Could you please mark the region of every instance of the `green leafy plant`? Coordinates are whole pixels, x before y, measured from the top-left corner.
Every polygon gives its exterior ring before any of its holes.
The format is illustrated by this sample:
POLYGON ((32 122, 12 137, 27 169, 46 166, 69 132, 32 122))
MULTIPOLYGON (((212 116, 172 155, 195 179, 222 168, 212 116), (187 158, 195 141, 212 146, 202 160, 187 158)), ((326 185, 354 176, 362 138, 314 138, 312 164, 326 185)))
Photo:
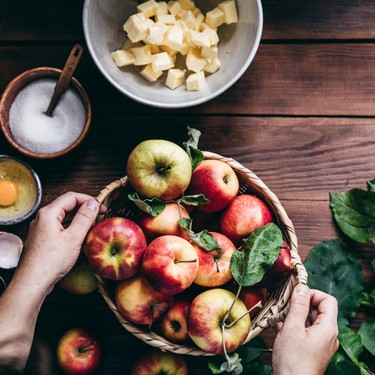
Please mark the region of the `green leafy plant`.
MULTIPOLYGON (((375 346, 375 320, 363 321, 357 333, 349 327, 351 319, 357 314, 360 307, 371 308, 375 307, 375 290, 368 292, 364 292, 362 265, 353 247, 346 244, 348 239, 356 243, 370 245, 375 244, 375 180, 370 180, 368 184, 368 190, 354 189, 338 194, 330 193, 330 204, 335 222, 345 236, 343 238, 324 241, 311 250, 305 262, 305 266, 309 274, 309 284, 312 288, 316 288, 331 294, 337 298, 339 306, 339 349, 334 356, 327 370, 325 375, 369 375, 374 374, 370 364, 374 364, 375 346)), ((375 270, 375 258, 372 258, 372 269, 375 270)))

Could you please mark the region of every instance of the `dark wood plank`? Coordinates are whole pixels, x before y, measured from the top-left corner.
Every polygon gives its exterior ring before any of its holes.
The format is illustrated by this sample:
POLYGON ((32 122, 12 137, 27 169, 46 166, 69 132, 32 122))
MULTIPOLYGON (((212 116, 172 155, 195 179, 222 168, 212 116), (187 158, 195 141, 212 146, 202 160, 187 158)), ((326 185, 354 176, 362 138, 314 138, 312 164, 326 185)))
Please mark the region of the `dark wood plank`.
MULTIPOLYGON (((193 108, 168 112, 176 114, 219 114, 284 115, 307 116, 375 116, 374 98, 375 92, 375 84, 373 78, 373 62, 375 58, 375 44, 330 44, 307 44, 261 45, 257 55, 249 68, 236 84, 217 98, 209 102, 193 108)), ((166 112, 138 104, 119 92, 106 81, 94 64, 87 50, 75 74, 86 89, 96 113, 153 113, 157 114, 166 112)), ((28 69, 39 66, 51 66, 62 68, 72 46, 49 47, 0 47, 0 59, 2 63, 2 73, 0 79, 0 90, 4 88, 15 76, 28 69)))
MULTIPOLYGON (((304 39, 370 39, 375 37, 375 31, 373 27, 373 15, 375 11, 375 4, 370 0, 343 1, 337 0, 329 1, 319 0, 314 2, 293 0, 287 2, 280 0, 264 0, 262 4, 264 9, 264 25, 263 40, 304 39)), ((81 19, 84 0, 56 0, 52 1, 44 0, 13 0, 11 1, 2 1, 0 5, 2 41, 49 42, 55 41, 64 43, 83 39, 81 19)))

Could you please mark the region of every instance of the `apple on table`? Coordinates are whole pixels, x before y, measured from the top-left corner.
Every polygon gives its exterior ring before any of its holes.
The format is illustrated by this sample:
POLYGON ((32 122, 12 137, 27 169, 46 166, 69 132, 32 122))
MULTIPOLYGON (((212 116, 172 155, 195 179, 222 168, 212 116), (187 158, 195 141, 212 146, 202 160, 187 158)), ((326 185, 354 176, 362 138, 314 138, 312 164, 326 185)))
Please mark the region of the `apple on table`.
POLYGON ((90 374, 97 369, 100 363, 102 355, 102 349, 99 343, 88 330, 82 327, 75 327, 64 333, 57 345, 57 361, 61 368, 69 375, 83 375, 90 374))
POLYGON ((180 196, 186 189, 190 182, 192 173, 192 167, 190 158, 186 151, 176 144, 167 140, 154 139, 141 142, 133 149, 128 158, 126 169, 127 177, 130 184, 138 194, 145 198, 158 198, 166 201, 174 199, 180 196))
POLYGON ((92 270, 101 277, 113 280, 121 280, 132 277, 139 271, 142 258, 147 245, 146 239, 144 234, 140 227, 133 221, 127 218, 117 217, 110 217, 96 224, 88 233, 84 246, 84 251, 87 257, 92 270))
POLYGON ((131 368, 130 375, 188 375, 188 366, 186 361, 183 356, 178 354, 167 352, 163 352, 160 350, 154 348, 147 351, 147 352, 136 359, 131 368))

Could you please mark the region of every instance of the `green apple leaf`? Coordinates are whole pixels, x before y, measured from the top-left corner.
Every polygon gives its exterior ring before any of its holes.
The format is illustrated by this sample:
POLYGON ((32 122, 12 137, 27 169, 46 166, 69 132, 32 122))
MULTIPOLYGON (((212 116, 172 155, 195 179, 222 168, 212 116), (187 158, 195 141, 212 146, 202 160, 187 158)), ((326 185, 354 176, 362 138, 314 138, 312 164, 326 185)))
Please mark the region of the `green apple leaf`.
POLYGON ((362 297, 360 302, 361 306, 369 308, 375 308, 375 289, 371 290, 373 291, 368 292, 364 292, 362 293, 362 297))
POLYGON ((244 241, 245 242, 243 250, 238 250, 233 253, 230 264, 230 269, 234 278, 242 287, 251 286, 261 281, 267 270, 273 265, 277 258, 281 247, 283 243, 283 237, 280 229, 275 223, 269 223, 253 231, 244 241))
POLYGON ((217 374, 221 373, 226 372, 230 373, 234 375, 238 375, 242 373, 243 369, 241 362, 241 359, 237 353, 235 353, 231 356, 227 356, 227 360, 226 361, 222 363, 223 358, 217 356, 209 360, 208 365, 209 369, 211 370, 212 374, 217 374))
POLYGON ((183 203, 187 205, 196 206, 204 204, 210 203, 210 200, 205 197, 204 194, 199 194, 195 195, 191 195, 183 196, 180 200, 179 198, 179 202, 183 203))
POLYGON ((366 244, 370 243, 375 244, 375 191, 367 191, 360 189, 353 189, 346 192, 335 194, 330 192, 330 203, 334 217, 339 227, 348 237, 357 242, 366 244))
POLYGON ((325 373, 325 375, 361 375, 362 373, 359 367, 347 360, 342 360, 338 361, 331 361, 325 373))
POLYGON ((135 194, 128 194, 128 198, 141 210, 154 217, 158 215, 164 210, 166 206, 165 202, 157 198, 147 199, 141 199, 137 193, 133 193, 135 194))
POLYGON ((352 250, 347 247, 341 239, 325 240, 310 251, 304 263, 309 275, 309 287, 316 289, 321 290, 336 297, 339 305, 339 313, 338 320, 348 325, 349 320, 355 315, 358 310, 363 290, 363 274, 360 262, 357 256, 352 250))
POLYGON ((367 182, 369 191, 375 192, 375 179, 372 180, 367 182))
POLYGON ((361 337, 363 346, 374 356, 375 356, 375 320, 372 320, 368 321, 363 321, 358 331, 359 336, 361 337))
POLYGON ((345 352, 352 362, 358 365, 359 363, 359 357, 363 351, 363 347, 361 338, 358 334, 348 327, 342 324, 339 324, 339 332, 338 339, 341 347, 345 352))
POLYGON ((257 336, 251 340, 247 343, 238 348, 238 352, 240 356, 243 360, 243 365, 246 370, 247 366, 251 364, 264 353, 272 351, 271 349, 267 348, 267 347, 264 341, 261 337, 257 336))
POLYGON ((196 233, 191 230, 191 226, 192 220, 189 218, 182 218, 178 220, 178 223, 182 229, 192 241, 202 248, 208 251, 215 250, 221 250, 221 248, 218 244, 216 238, 210 233, 206 230, 200 231, 202 232, 196 233))
POLYGON ((188 131, 189 138, 187 142, 184 142, 183 144, 186 150, 190 157, 192 165, 192 170, 195 170, 198 165, 204 158, 203 154, 198 148, 198 144, 201 133, 199 130, 189 127, 187 127, 188 131))

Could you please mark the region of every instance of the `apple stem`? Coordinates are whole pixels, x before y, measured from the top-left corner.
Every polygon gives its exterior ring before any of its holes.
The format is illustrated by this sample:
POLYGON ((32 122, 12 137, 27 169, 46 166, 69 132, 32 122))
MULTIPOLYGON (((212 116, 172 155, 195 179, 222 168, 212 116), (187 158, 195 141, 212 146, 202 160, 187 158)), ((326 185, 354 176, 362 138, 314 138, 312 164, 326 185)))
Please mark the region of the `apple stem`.
POLYGON ((82 353, 86 353, 84 352, 90 351, 94 349, 95 342, 93 342, 89 344, 79 348, 79 352, 82 353))
POLYGON ((157 172, 160 174, 165 174, 165 172, 166 172, 171 169, 173 169, 169 166, 167 166, 163 167, 157 168, 157 172))
POLYGON ((260 300, 258 303, 249 309, 246 313, 239 317, 229 324, 224 326, 227 328, 230 328, 235 324, 241 319, 248 314, 254 309, 258 307, 261 308, 262 306, 262 304, 260 300))
POLYGON ((217 271, 218 274, 220 271, 219 264, 217 259, 214 259, 216 265, 217 271))
POLYGON ((174 262, 175 264, 180 263, 193 263, 197 262, 197 259, 193 259, 195 260, 175 260, 174 262))

